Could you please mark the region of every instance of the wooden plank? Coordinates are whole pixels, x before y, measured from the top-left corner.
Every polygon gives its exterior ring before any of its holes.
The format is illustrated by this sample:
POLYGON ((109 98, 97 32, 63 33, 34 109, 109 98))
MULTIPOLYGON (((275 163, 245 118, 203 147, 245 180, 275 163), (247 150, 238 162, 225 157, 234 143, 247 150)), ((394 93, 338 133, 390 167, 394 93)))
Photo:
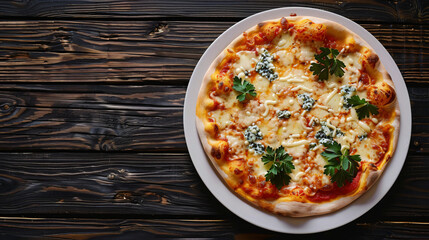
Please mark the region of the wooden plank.
MULTIPOLYGON (((55 150, 72 151, 155 151, 186 152, 182 118, 183 104, 186 88, 182 86, 154 85, 101 85, 51 84, 47 85, 39 84, 0 84, 0 151, 14 151, 18 150, 39 151, 55 150)), ((429 100, 429 88, 409 88, 413 106, 413 135, 411 152, 429 153, 429 128, 425 111, 429 100)))
POLYGON ((418 239, 427 238, 429 233, 428 222, 404 221, 354 222, 333 230, 321 233, 302 235, 281 234, 263 229, 250 224, 236 217, 232 216, 231 218, 201 219, 188 219, 184 218, 174 219, 111 219, 67 218, 27 218, 19 217, 15 218, 5 217, 0 218, 0 234, 7 239, 31 239, 35 238, 52 239, 123 239, 186 238, 223 239, 283 239, 289 237, 296 239, 336 239, 340 236, 348 235, 348 239, 418 239))
POLYGON ((4 85, 0 89, 0 103, 2 107, 0 129, 0 145, 9 147, 0 149, 56 150, 137 151, 157 151, 161 150, 178 151, 186 151, 183 130, 182 116, 185 87, 165 86, 134 86, 60 85, 24 85, 18 86, 4 85))
MULTIPOLYGON (((111 214, 127 218, 135 218, 155 216, 223 216, 229 212, 208 191, 197 174, 187 153, 180 154, 152 153, 82 153, 78 152, 26 153, 12 153, 1 152, 0 157, 0 196, 0 216, 36 216, 49 214, 81 216, 111 214)), ((427 156, 409 155, 401 174, 394 186, 381 202, 365 215, 370 219, 395 219, 407 217, 425 219, 429 218, 429 192, 427 188, 429 181, 429 163, 427 156)))
POLYGON ((331 1, 312 1, 308 0, 302 1, 291 0, 287 1, 276 1, 266 2, 241 0, 237 1, 176 1, 172 2, 163 0, 137 1, 126 0, 120 2, 112 0, 97 1, 93 0, 65 1, 35 0, 31 1, 2 1, 0 4, 0 17, 32 17, 55 18, 153 18, 196 18, 223 20, 221 18, 234 19, 241 19, 253 14, 266 10, 282 7, 290 7, 294 6, 319 8, 343 15, 354 20, 367 21, 398 22, 413 22, 422 23, 428 20, 428 4, 424 0, 402 1, 370 1, 354 0, 345 2, 331 1))
POLYGON ((81 153, 0 153, 0 182, 2 187, 0 193, 0 213, 12 215, 27 214, 88 214, 120 214, 145 216, 156 215, 215 215, 226 211, 218 211, 219 203, 210 195, 197 175, 187 154, 125 154, 113 153, 107 154, 81 153))
MULTIPOLYGON (((235 22, 226 22, 140 21, 2 21, 0 25, 0 82, 87 82, 178 84, 186 85, 197 62, 209 45, 224 31, 235 22)), ((421 86, 429 82, 429 47, 427 43, 429 39, 429 25, 375 24, 361 24, 368 30, 384 45, 395 60, 409 86, 421 86)))

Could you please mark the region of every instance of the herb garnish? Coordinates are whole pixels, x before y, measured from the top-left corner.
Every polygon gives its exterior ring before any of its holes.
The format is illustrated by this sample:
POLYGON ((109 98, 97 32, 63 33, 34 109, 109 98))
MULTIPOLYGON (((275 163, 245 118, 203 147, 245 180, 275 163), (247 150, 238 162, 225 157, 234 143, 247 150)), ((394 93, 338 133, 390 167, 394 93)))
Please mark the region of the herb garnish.
POLYGON ((330 75, 334 75, 334 74, 339 77, 341 77, 345 74, 343 69, 345 65, 342 61, 336 58, 339 54, 339 50, 321 47, 320 50, 323 51, 319 54, 315 54, 315 59, 319 62, 317 63, 312 63, 310 67, 310 71, 312 71, 314 76, 315 75, 319 75, 319 80, 327 80, 330 73, 330 75))
POLYGON ((329 163, 324 167, 325 169, 324 174, 331 176, 331 182, 336 183, 338 187, 342 187, 345 185, 346 181, 350 183, 356 177, 358 170, 359 166, 358 162, 362 161, 361 160, 360 155, 349 155, 349 150, 345 149, 342 153, 341 149, 341 145, 335 141, 331 143, 325 143, 324 146, 328 148, 321 154, 329 163))
POLYGON ((235 75, 232 88, 237 91, 241 93, 241 94, 236 97, 240 102, 244 101, 246 98, 247 94, 248 94, 254 97, 256 96, 255 88, 254 85, 245 80, 242 81, 242 79, 236 76, 235 75))
POLYGON ((362 118, 369 117, 370 115, 370 113, 375 115, 379 113, 378 111, 378 107, 367 102, 364 98, 360 99, 359 96, 355 95, 348 99, 347 98, 347 103, 351 105, 353 107, 355 107, 359 120, 364 119, 362 118))
POLYGON ((282 186, 289 184, 291 178, 288 174, 295 168, 292 162, 291 162, 293 158, 285 151, 283 146, 281 146, 274 151, 269 145, 266 150, 268 152, 262 157, 262 161, 264 165, 272 163, 271 167, 265 176, 267 182, 268 180, 278 188, 276 189, 281 189, 282 186))

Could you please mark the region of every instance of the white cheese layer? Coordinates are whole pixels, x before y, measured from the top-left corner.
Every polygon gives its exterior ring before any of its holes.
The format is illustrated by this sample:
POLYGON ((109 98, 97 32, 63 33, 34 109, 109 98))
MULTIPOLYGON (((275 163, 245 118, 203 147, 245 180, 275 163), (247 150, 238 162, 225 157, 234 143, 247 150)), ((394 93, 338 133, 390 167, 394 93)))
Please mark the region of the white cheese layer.
MULTIPOLYGON (((345 148, 355 148, 363 161, 374 161, 377 157, 377 152, 370 140, 361 137, 365 134, 369 134, 378 121, 376 118, 371 122, 359 120, 355 108, 347 109, 343 107, 344 102, 340 87, 347 85, 357 88, 362 67, 362 55, 358 53, 352 53, 342 52, 338 58, 346 64, 344 77, 330 76, 328 80, 319 82, 309 69, 311 62, 315 62, 314 56, 317 52, 318 47, 301 43, 288 34, 284 34, 277 39, 277 46, 270 48, 270 53, 274 58, 273 62, 278 78, 270 82, 268 79, 255 72, 255 66, 263 51, 242 51, 237 53, 238 60, 233 64, 233 74, 253 84, 257 94, 256 98, 251 97, 244 103, 239 103, 236 98, 239 93, 232 91, 228 96, 216 97, 226 108, 219 109, 210 113, 219 125, 223 135, 227 138, 230 148, 235 153, 252 162, 248 167, 253 169, 253 174, 264 177, 270 166, 262 163, 261 159, 262 155, 246 154, 249 145, 241 135, 228 135, 225 130, 234 128, 230 126, 236 124, 238 129, 245 129, 255 123, 263 134, 263 139, 256 141, 266 147, 277 148, 282 145, 292 157, 295 168, 290 175, 292 179, 290 186, 301 188, 310 193, 314 188, 330 184, 330 177, 323 174, 326 161, 321 155, 325 148, 314 136, 319 131, 321 122, 325 122, 332 132, 332 139, 339 143, 345 148), (316 101, 311 109, 304 110, 297 96, 304 93, 308 94, 316 101), (280 111, 289 111, 292 116, 280 120, 276 114, 280 111), (309 149, 310 143, 318 145, 313 148, 309 149), (315 154, 309 158, 311 152, 315 154), (251 76, 246 72, 252 72, 251 76)), ((367 97, 366 92, 358 90, 354 93, 363 98, 367 97)))

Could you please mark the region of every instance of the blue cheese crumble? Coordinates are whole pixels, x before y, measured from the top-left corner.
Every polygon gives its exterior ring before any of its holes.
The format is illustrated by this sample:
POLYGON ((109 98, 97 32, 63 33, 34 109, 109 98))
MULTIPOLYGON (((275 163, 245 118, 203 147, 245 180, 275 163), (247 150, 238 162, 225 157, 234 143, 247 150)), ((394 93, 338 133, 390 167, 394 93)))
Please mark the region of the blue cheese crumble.
POLYGON ((249 143, 248 148, 249 148, 254 151, 250 151, 257 155, 261 155, 264 154, 265 150, 265 148, 263 144, 255 142, 258 140, 262 140, 262 134, 259 128, 254 124, 245 129, 244 136, 245 137, 247 142, 249 143))
POLYGON ((270 82, 275 80, 278 78, 278 74, 276 73, 275 72, 275 68, 272 62, 273 62, 273 56, 269 54, 270 53, 266 50, 265 49, 261 55, 260 54, 259 61, 255 67, 255 71, 259 73, 262 76, 268 79, 270 82))
POLYGON ((280 119, 287 119, 291 117, 291 112, 287 110, 282 110, 277 112, 277 117, 280 119))
POLYGON ((262 143, 256 143, 254 142, 249 144, 249 148, 253 149, 255 154, 260 155, 264 154, 265 153, 265 149, 264 145, 260 144, 262 143))
POLYGON ((262 140, 262 134, 259 128, 255 125, 251 125, 245 130, 244 135, 244 136, 249 143, 252 143, 258 140, 262 140))
POLYGON ((356 88, 352 86, 346 85, 345 85, 341 87, 341 91, 343 102, 343 106, 345 109, 349 109, 353 106, 352 105, 348 103, 348 99, 352 97, 356 91, 356 88))
POLYGON ((333 130, 326 125, 326 122, 322 121, 321 124, 321 129, 315 134, 315 138, 319 141, 320 144, 326 144, 324 143, 332 144, 333 142, 334 133, 333 130))
POLYGON ((315 100, 313 98, 312 99, 308 93, 298 94, 298 98, 302 103, 301 107, 305 110, 310 111, 313 107, 315 103, 315 100))
POLYGON ((362 141, 366 138, 367 138, 367 134, 365 132, 365 134, 358 136, 359 140, 362 141))
POLYGON ((338 137, 344 136, 346 134, 337 128, 336 135, 338 137))

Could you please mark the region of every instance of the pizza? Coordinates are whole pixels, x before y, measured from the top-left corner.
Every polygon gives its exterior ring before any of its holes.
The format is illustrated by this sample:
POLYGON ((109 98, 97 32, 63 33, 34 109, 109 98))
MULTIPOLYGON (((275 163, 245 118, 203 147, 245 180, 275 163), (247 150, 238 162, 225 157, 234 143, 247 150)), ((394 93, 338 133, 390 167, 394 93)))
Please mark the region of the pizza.
POLYGON ((196 122, 201 143, 214 168, 230 189, 246 201, 275 214, 298 217, 326 214, 345 207, 368 190, 380 176, 394 153, 399 133, 399 107, 396 99, 395 88, 390 76, 383 66, 374 50, 360 37, 340 24, 320 18, 301 16, 290 16, 260 23, 239 36, 214 60, 203 79, 196 107, 196 122))

